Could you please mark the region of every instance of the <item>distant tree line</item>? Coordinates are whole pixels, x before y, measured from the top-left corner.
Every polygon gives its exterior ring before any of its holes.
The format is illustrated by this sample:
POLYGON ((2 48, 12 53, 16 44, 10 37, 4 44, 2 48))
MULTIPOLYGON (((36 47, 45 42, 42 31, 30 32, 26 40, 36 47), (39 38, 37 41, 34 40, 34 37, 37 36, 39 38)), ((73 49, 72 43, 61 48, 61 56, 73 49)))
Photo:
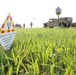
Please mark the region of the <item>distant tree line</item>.
POLYGON ((21 24, 15 24, 15 28, 16 27, 22 28, 21 24))
MULTIPOLYGON (((17 24, 19 23, 15 24, 15 27, 22 28, 21 24, 17 24)), ((32 29, 33 24, 34 23, 30 22, 30 26, 32 29)), ((25 28, 25 24, 23 24, 23 28, 25 28)))

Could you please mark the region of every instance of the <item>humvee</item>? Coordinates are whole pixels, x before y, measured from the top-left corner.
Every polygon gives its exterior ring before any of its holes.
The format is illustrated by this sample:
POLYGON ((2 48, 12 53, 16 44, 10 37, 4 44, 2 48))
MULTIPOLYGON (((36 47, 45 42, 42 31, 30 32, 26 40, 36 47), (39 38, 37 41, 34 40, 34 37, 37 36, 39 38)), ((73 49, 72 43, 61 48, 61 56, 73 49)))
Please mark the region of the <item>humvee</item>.
POLYGON ((58 27, 70 27, 72 23, 73 20, 72 17, 64 17, 57 19, 56 18, 48 19, 50 20, 46 23, 44 23, 44 28, 49 27, 49 28, 58 27))

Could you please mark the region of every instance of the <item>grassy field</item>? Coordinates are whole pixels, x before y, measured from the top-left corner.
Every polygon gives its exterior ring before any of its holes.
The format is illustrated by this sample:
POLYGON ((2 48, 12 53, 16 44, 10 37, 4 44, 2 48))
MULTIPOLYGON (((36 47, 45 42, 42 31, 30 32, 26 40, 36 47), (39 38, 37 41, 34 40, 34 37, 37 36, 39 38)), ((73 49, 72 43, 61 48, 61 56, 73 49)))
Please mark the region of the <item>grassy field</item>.
POLYGON ((43 29, 44 28, 40 29, 29 29, 20 28, 16 29, 17 33, 16 31, 16 36, 13 42, 10 50, 8 51, 4 51, 2 47, 0 45, 0 75, 76 75, 76 29, 74 28, 70 29, 66 28, 65 30, 65 28, 61 29, 57 28, 56 30, 56 28, 52 29, 47 28, 43 29))

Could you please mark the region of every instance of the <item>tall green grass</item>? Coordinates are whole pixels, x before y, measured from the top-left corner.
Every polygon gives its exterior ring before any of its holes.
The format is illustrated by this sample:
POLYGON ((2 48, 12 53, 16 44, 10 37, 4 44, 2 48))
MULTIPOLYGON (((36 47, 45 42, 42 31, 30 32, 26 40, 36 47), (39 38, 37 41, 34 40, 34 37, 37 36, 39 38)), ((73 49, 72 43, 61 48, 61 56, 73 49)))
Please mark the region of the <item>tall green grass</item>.
POLYGON ((4 50, 0 45, 0 75, 21 75, 19 74, 28 75, 76 75, 76 29, 74 28, 70 29, 66 28, 62 29, 51 29, 47 28, 43 29, 44 28, 38 29, 29 29, 20 28, 16 29, 17 33, 16 31, 16 36, 13 42, 10 50, 8 51, 4 51, 4 50))

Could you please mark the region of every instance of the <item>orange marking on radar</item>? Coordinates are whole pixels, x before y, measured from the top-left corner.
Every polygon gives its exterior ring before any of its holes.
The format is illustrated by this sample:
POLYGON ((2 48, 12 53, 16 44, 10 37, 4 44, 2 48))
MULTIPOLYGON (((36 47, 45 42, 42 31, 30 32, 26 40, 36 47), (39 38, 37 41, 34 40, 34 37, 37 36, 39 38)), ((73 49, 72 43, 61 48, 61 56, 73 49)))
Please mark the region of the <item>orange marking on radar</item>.
POLYGON ((4 25, 3 23, 2 28, 4 28, 5 24, 4 25))
POLYGON ((1 34, 1 30, 0 28, 0 32, 1 34))
POLYGON ((1 33, 5 33, 4 29, 1 33))
POLYGON ((10 15, 10 20, 12 20, 12 17, 10 15))
POLYGON ((1 31, 0 29, 0 33, 3 33, 1 34, 5 33, 14 32, 16 30, 13 29, 11 30, 3 30, 1 31))
POLYGON ((14 27, 14 24, 11 25, 14 27))
POLYGON ((7 30, 7 32, 10 32, 10 30, 7 30))
POLYGON ((12 29, 12 31, 13 33, 14 29, 12 29))
POLYGON ((6 20, 8 20, 9 16, 7 16, 6 20))

